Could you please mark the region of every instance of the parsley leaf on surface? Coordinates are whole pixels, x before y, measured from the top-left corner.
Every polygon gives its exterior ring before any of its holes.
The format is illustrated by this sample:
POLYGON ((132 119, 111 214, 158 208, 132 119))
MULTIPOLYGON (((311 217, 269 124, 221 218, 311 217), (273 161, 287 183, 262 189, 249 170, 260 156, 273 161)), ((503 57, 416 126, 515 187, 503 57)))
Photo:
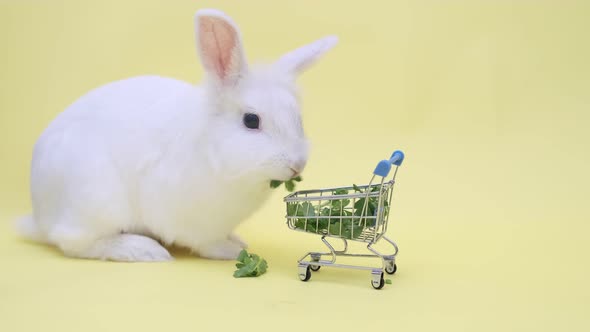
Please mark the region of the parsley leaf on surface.
POLYGON ((268 265, 266 261, 259 256, 255 254, 249 254, 246 250, 242 250, 237 258, 238 263, 235 264, 237 269, 234 273, 233 276, 237 278, 244 277, 257 277, 265 273, 267 269, 268 265))

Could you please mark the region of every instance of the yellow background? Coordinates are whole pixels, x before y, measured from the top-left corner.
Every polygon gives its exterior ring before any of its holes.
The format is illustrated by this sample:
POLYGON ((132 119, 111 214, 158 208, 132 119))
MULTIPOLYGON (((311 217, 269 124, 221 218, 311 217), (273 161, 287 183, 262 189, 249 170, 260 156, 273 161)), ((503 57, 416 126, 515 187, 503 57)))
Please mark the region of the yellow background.
POLYGON ((186 1, 60 1, 1 1, 0 6, 0 331, 78 331, 265 330, 392 329, 404 331, 589 331, 590 293, 588 282, 589 192, 588 161, 590 86, 590 6, 587 1, 447 1, 186 1), (241 27, 247 54, 251 60, 273 59, 286 51, 327 34, 339 34, 341 43, 300 80, 304 95, 304 123, 313 148, 301 188, 326 187, 366 182, 376 162, 399 148, 408 156, 399 174, 389 233, 399 243, 398 272, 381 292, 371 289, 368 272, 324 268, 306 284, 297 279, 296 261, 306 250, 321 249, 320 238, 290 231, 284 223, 284 190, 278 190, 266 206, 238 229, 254 251, 267 259, 271 268, 262 278, 233 279, 233 263, 202 260, 176 250, 177 261, 161 264, 128 264, 66 259, 54 249, 22 241, 13 233, 12 219, 29 211, 28 170, 32 146, 40 132, 61 110, 90 89, 113 80, 144 74, 158 74, 196 82, 202 77, 193 42, 193 13, 204 6, 225 10, 241 27))

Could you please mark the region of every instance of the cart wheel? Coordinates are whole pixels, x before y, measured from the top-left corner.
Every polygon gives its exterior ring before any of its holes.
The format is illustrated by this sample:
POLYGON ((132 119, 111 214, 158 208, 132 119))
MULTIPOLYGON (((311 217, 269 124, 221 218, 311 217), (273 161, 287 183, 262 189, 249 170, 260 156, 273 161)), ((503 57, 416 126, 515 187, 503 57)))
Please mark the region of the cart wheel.
POLYGON ((388 261, 388 265, 387 263, 385 269, 386 273, 387 273, 391 275, 395 274, 397 270, 397 265, 393 262, 389 263, 388 261))
POLYGON ((321 267, 320 265, 310 265, 311 270, 315 272, 319 271, 321 267))
POLYGON ((383 272, 379 273, 381 274, 377 274, 373 273, 373 278, 371 282, 371 283, 373 287, 374 288, 378 290, 382 288, 383 288, 384 284, 385 284, 383 272))
POLYGON ((300 280, 305 282, 309 280, 311 277, 311 269, 309 265, 305 267, 303 271, 302 272, 302 268, 300 265, 299 272, 299 276, 300 280))

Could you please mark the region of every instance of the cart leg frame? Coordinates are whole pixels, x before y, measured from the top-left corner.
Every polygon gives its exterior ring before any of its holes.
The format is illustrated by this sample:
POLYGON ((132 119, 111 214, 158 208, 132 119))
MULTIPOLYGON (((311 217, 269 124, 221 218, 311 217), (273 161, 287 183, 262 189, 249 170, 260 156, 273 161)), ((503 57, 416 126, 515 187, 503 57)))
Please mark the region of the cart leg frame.
POLYGON ((354 269, 371 271, 371 284, 376 289, 381 289, 384 285, 384 273, 393 274, 396 272, 397 268, 395 261, 399 250, 397 244, 390 239, 384 236, 380 237, 392 246, 394 250, 392 254, 383 254, 375 249, 373 245, 379 241, 368 243, 367 248, 373 254, 357 254, 348 252, 348 240, 342 239, 344 246, 342 250, 336 250, 332 244, 327 240, 326 236, 322 236, 321 240, 329 250, 329 252, 308 252, 298 260, 298 266, 299 278, 303 281, 308 281, 311 276, 311 271, 318 271, 323 266, 354 269), (380 258, 382 263, 381 268, 357 265, 341 264, 336 263, 338 256, 345 257, 361 257, 380 258), (324 256, 328 256, 331 258, 327 260, 320 259, 324 256))

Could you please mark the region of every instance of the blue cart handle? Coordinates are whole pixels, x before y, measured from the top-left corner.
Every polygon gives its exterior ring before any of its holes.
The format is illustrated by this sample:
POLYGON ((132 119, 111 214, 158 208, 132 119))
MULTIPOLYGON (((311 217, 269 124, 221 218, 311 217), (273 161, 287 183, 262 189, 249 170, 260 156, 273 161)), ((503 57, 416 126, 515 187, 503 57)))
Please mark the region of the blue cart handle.
POLYGON ((393 165, 400 166, 402 163, 404 159, 404 152, 398 150, 394 152, 389 160, 383 160, 378 163, 373 173, 376 175, 383 177, 387 177, 391 169, 392 164, 393 165))
POLYGON ((392 165, 401 166, 402 163, 404 159, 404 154, 402 151, 398 150, 394 152, 389 160, 392 165))

